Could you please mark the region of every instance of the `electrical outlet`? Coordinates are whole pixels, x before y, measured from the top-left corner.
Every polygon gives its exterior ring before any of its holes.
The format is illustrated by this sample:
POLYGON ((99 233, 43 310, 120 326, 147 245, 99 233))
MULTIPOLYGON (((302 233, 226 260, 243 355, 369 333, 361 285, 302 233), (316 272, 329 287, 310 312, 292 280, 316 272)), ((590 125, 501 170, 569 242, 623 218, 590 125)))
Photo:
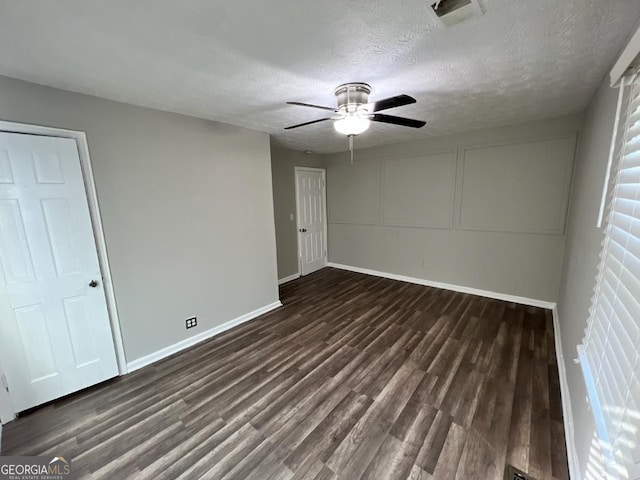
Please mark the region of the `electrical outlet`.
POLYGON ((193 317, 186 319, 186 328, 189 329, 197 326, 197 317, 193 317))

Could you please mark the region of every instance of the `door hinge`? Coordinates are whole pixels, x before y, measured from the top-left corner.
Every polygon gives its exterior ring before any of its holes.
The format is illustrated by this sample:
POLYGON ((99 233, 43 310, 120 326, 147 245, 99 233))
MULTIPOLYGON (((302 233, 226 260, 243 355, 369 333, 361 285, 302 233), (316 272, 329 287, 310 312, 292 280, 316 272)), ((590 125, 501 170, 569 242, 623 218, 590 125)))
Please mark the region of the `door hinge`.
POLYGON ((0 384, 2 388, 6 390, 6 392, 9 392, 9 388, 8 383, 6 377, 6 376, 4 373, 0 375, 0 384))

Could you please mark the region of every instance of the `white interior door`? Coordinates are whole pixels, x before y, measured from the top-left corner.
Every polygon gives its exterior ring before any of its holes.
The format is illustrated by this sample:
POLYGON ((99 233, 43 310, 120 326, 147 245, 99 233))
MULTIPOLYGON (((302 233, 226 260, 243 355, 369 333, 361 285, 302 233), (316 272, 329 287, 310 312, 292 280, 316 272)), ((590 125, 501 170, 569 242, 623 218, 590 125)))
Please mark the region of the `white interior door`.
POLYGON ((0 358, 7 380, 14 411, 19 412, 113 377, 118 374, 117 362, 77 146, 73 139, 0 132, 0 358))
POLYGON ((325 171, 321 169, 316 169, 296 167, 296 182, 298 239, 301 275, 306 275, 324 267, 327 263, 326 230, 326 190, 325 171))

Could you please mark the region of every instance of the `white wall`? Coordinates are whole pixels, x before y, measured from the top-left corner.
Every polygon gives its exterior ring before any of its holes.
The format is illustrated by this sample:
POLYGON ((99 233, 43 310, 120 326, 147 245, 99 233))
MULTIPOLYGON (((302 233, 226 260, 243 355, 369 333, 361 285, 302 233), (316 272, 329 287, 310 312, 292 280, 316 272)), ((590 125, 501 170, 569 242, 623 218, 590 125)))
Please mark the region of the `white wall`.
POLYGON ((573 419, 571 419, 575 433, 574 439, 578 461, 584 476, 589 460, 591 443, 595 430, 594 420, 586 399, 586 390, 580 367, 573 362, 577 355, 576 346, 582 342, 589 315, 588 311, 595 282, 604 230, 596 227, 604 178, 608 159, 617 101, 617 90, 609 87, 606 78, 592 100, 587 110, 585 124, 579 145, 567 226, 566 251, 562 274, 561 288, 558 301, 558 315, 573 419))
POLYGON ((104 228, 126 355, 129 362, 278 300, 269 135, 222 124, 128 105, 0 77, 0 120, 86 131, 104 228), (186 332, 185 318, 198 315, 199 327, 186 332))
POLYGON ((513 126, 480 130, 458 135, 355 151, 355 164, 350 166, 347 153, 326 156, 328 178, 329 256, 331 262, 550 302, 557 299, 564 246, 564 229, 577 136, 583 116, 571 116, 513 126))

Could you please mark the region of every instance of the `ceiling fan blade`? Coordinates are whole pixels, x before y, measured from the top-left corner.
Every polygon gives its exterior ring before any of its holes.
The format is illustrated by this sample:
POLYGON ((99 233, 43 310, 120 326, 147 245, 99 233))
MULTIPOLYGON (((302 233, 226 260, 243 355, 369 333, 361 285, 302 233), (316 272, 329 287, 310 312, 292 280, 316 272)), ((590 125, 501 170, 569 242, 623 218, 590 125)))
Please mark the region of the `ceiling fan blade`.
POLYGON ((286 102, 287 104, 292 105, 307 107, 325 110, 335 112, 339 111, 338 110, 334 108, 305 103, 299 102, 286 102))
POLYGON ((377 112, 383 110, 397 107, 410 104, 416 103, 416 99, 408 95, 403 94, 397 96, 391 97, 367 104, 367 110, 370 112, 377 112))
POLYGON ((295 129, 296 128, 313 124, 329 120, 332 118, 329 117, 307 122, 287 127, 285 127, 285 130, 295 129))
POLYGON ((425 121, 416 120, 402 117, 393 116, 382 114, 374 114, 369 117, 371 121, 374 121, 386 123, 403 126, 416 128, 420 128, 427 124, 425 121))

